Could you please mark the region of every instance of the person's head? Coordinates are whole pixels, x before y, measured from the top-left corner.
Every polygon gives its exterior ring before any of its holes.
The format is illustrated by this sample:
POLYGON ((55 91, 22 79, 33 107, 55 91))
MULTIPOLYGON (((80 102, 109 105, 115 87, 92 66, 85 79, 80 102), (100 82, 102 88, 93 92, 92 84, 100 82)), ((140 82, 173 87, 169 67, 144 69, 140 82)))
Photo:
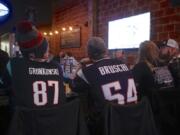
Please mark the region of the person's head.
POLYGON ((122 50, 116 50, 115 53, 115 58, 119 59, 123 59, 124 55, 124 51, 122 50))
POLYGON ((44 58, 48 58, 48 43, 47 41, 37 29, 33 26, 31 22, 27 21, 22 21, 18 23, 17 27, 16 36, 16 40, 19 46, 23 56, 29 58, 39 58, 37 59, 44 58))
POLYGON ((88 56, 90 59, 95 61, 103 58, 107 55, 107 46, 106 48, 105 43, 103 39, 99 37, 92 37, 88 40, 87 47, 87 52, 88 56))
POLYGON ((155 43, 151 41, 145 41, 141 43, 139 49, 139 54, 138 58, 139 56, 138 62, 148 62, 152 64, 156 64, 159 60, 159 49, 155 43))
POLYGON ((159 46, 160 46, 160 58, 165 59, 163 60, 170 61, 168 60, 172 59, 172 57, 176 56, 176 55, 179 51, 179 46, 177 42, 173 39, 167 39, 169 40, 162 41, 159 46))
POLYGON ((66 52, 60 51, 59 53, 59 57, 62 58, 64 58, 66 54, 64 53, 66 52))
POLYGON ((65 53, 70 57, 72 57, 74 55, 70 52, 65 53))

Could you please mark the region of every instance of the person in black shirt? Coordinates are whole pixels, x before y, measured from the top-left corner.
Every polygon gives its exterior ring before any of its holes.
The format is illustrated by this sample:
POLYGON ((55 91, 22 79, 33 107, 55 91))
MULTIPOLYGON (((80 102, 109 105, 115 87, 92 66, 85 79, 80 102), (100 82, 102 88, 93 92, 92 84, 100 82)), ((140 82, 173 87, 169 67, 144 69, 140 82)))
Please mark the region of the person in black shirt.
POLYGON ((12 103, 16 106, 31 108, 46 108, 58 106, 65 102, 65 93, 63 83, 63 76, 61 68, 58 64, 52 61, 48 62, 48 43, 46 39, 42 35, 29 21, 21 21, 17 26, 16 39, 22 53, 23 57, 21 58, 16 57, 11 59, 7 65, 6 74, 2 77, 3 82, 7 87, 11 86, 10 94, 12 95, 12 103))
MULTIPOLYGON (((7 64, 9 60, 9 56, 8 53, 0 49, 0 78, 2 76, 5 71, 6 65, 7 64)), ((0 88, 3 88, 4 87, 1 81, 0 82, 0 88)))
POLYGON ((87 50, 88 56, 93 63, 79 70, 75 79, 74 80, 74 91, 80 93, 78 94, 87 93, 89 106, 91 113, 92 117, 88 116, 93 119, 91 124, 93 125, 91 130, 95 134, 100 134, 102 133, 97 131, 101 129, 102 123, 100 125, 99 122, 101 118, 101 113, 102 113, 105 106, 106 102, 112 102, 116 104, 120 104, 122 105, 131 103, 135 103, 137 100, 137 95, 135 83, 131 73, 127 66, 127 65, 116 59, 110 59, 107 54, 107 49, 103 40, 99 37, 94 37, 90 38, 87 44, 87 50), (99 129, 93 129, 95 128, 95 127, 99 129))
POLYGON ((166 40, 160 43, 160 55, 163 60, 168 67, 171 72, 175 82, 175 87, 180 87, 180 54, 178 42, 173 39, 169 39, 167 40, 166 40))
POLYGON ((138 89, 138 94, 140 98, 144 96, 151 96, 152 92, 152 90, 157 89, 162 89, 172 87, 174 87, 174 81, 170 72, 168 69, 168 67, 163 65, 159 57, 159 49, 155 43, 151 41, 145 41, 140 44, 138 58, 137 64, 133 67, 133 74, 135 79, 136 85, 138 89))

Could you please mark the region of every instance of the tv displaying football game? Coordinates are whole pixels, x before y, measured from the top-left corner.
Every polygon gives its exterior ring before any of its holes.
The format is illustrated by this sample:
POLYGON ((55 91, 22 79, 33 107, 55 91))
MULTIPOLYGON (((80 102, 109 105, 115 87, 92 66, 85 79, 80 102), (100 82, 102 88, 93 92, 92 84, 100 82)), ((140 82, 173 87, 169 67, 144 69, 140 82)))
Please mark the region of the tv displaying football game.
POLYGON ((108 49, 129 49, 138 48, 140 43, 146 40, 149 40, 150 38, 150 12, 146 12, 148 13, 145 13, 129 17, 111 21, 108 24, 108 49))

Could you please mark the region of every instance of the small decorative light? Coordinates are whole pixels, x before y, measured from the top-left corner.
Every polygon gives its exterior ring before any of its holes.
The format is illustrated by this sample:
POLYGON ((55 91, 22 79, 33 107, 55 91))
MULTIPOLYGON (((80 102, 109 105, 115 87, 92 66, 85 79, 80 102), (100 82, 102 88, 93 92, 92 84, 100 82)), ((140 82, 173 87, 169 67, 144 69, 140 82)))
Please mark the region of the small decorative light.
POLYGON ((46 32, 43 33, 46 37, 47 33, 46 32))
POLYGON ((50 33, 48 34, 52 36, 54 34, 52 32, 48 32, 50 33))
POLYGON ((64 31, 66 31, 66 28, 64 27, 61 29, 64 31))
POLYGON ((56 30, 53 32, 56 34, 60 33, 56 30))
POLYGON ((73 30, 72 26, 70 26, 69 29, 71 32, 73 30))

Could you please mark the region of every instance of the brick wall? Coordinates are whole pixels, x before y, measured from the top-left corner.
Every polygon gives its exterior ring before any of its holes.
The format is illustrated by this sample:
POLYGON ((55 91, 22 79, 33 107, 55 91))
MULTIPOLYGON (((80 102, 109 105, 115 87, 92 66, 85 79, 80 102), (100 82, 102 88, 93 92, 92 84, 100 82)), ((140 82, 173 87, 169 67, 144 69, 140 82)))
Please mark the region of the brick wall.
POLYGON ((88 1, 84 0, 77 0, 75 1, 70 2, 72 3, 66 4, 66 7, 64 7, 57 9, 54 11, 53 20, 53 24, 52 29, 54 30, 58 29, 60 31, 62 27, 63 27, 73 26, 80 27, 81 31, 81 35, 80 40, 81 45, 80 48, 70 48, 62 49, 60 46, 60 34, 52 36, 50 40, 51 45, 51 49, 53 53, 58 54, 59 51, 71 52, 77 59, 84 57, 85 57, 85 46, 88 39, 89 28, 88 25, 88 1))
MULTIPOLYGON (((108 21, 114 20, 135 15, 146 12, 151 12, 151 40, 156 41, 164 40, 170 38, 177 40, 180 44, 180 7, 173 7, 170 0, 97 0, 97 28, 96 26, 97 35, 103 37, 107 44, 108 40, 108 21)), ((71 51, 75 56, 80 58, 85 56, 85 48, 87 40, 89 36, 90 27, 84 27, 84 23, 88 21, 89 23, 88 16, 88 0, 76 0, 71 6, 67 6, 62 8, 56 9, 53 16, 53 24, 52 28, 60 27, 70 25, 75 25, 79 24, 82 28, 81 41, 81 48, 63 49, 66 51, 71 51)), ((60 43, 60 37, 56 36, 51 40, 52 46, 51 44, 52 48, 57 54, 60 49, 59 45, 60 43)))
POLYGON ((98 35, 104 38, 107 43, 108 35, 108 21, 114 20, 118 19, 135 15, 146 12, 151 12, 151 40, 155 41, 159 41, 164 40, 170 38, 176 39, 179 43, 180 41, 180 6, 178 7, 173 7, 170 1, 171 0, 109 0, 99 0, 98 7, 99 7, 98 11, 98 35))

